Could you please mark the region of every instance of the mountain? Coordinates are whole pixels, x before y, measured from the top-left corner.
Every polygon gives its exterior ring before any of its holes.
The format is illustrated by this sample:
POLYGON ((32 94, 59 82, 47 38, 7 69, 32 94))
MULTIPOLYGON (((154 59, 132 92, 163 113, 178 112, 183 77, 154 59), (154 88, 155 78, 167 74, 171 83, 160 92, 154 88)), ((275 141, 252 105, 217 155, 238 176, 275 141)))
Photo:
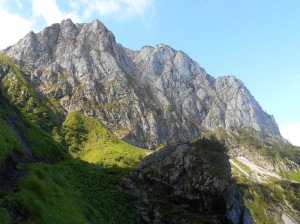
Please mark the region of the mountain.
MULTIPOLYGON (((129 188, 126 184, 131 177, 124 179, 124 175, 136 172, 141 169, 139 176, 145 175, 142 169, 136 166, 147 154, 152 154, 143 166, 149 171, 158 168, 164 171, 163 175, 168 176, 169 170, 178 169, 178 175, 182 175, 186 168, 190 172, 183 178, 185 186, 181 196, 183 201, 179 201, 172 205, 158 209, 163 218, 156 219, 163 222, 176 219, 174 223, 188 223, 202 221, 206 223, 238 223, 247 213, 247 219, 251 224, 252 219, 250 214, 243 204, 242 196, 236 183, 230 179, 230 167, 228 157, 224 152, 223 146, 207 140, 197 141, 197 143, 168 147, 157 152, 142 149, 129 144, 118 138, 104 126, 99 119, 90 117, 76 111, 67 114, 55 99, 46 97, 35 91, 30 82, 25 78, 25 74, 14 61, 4 55, 0 57, 0 163, 0 223, 8 224, 15 223, 117 223, 149 223, 138 210, 135 214, 133 207, 121 188, 129 188), (199 187, 191 190, 203 189, 195 200, 189 201, 189 178, 199 187), (171 218, 162 216, 168 211, 173 212, 173 205, 185 214, 180 219, 175 216, 171 218), (159 166, 147 165, 149 161, 156 160, 160 158, 161 162, 159 166), (201 180, 211 182, 209 186, 205 187, 201 185, 201 180), (205 203, 204 199, 211 202, 198 208, 197 203, 205 203), (180 153, 182 148, 186 148, 184 153, 180 153), (207 169, 200 173, 197 173, 206 167, 207 169), (189 207, 181 207, 181 203, 189 207), (200 164, 199 169, 193 169, 200 164), (225 196, 218 199, 221 195, 225 196)), ((160 206, 161 202, 151 200, 149 204, 143 206, 147 211, 149 206, 160 206)), ((155 191, 157 186, 153 184, 152 188, 145 188, 142 194, 152 196, 146 191, 151 189, 155 191)), ((164 198, 162 202, 169 204, 168 198, 164 198)), ((159 190, 153 198, 160 197, 159 190)), ((135 188, 135 192, 139 192, 139 188, 135 188)), ((137 200, 145 200, 144 196, 137 200)), ((162 188, 161 194, 165 193, 162 188)))
POLYGON ((1 51, 0 60, 0 223, 198 223, 300 223, 300 148, 293 146, 281 137, 278 127, 273 117, 265 113, 241 81, 232 76, 215 79, 184 53, 163 44, 153 47, 147 46, 138 51, 133 51, 117 44, 113 34, 98 20, 85 24, 75 24, 70 20, 65 20, 58 24, 54 24, 39 33, 30 32, 16 44, 1 51))
POLYGON ((152 149, 161 144, 190 140, 203 134, 203 129, 213 131, 222 128, 229 131, 233 129, 244 128, 253 128, 258 131, 280 137, 279 129, 273 117, 264 112, 257 102, 241 81, 231 76, 227 77, 213 78, 184 52, 175 50, 165 44, 160 44, 155 47, 147 46, 138 51, 128 49, 117 43, 114 36, 100 21, 96 20, 87 24, 75 24, 69 19, 48 27, 39 33, 30 32, 16 44, 5 49, 0 52, 15 59, 24 65, 27 70, 27 75, 36 90, 48 97, 52 97, 59 101, 67 112, 75 110, 90 116, 97 117, 113 131, 121 137, 135 145, 152 149))

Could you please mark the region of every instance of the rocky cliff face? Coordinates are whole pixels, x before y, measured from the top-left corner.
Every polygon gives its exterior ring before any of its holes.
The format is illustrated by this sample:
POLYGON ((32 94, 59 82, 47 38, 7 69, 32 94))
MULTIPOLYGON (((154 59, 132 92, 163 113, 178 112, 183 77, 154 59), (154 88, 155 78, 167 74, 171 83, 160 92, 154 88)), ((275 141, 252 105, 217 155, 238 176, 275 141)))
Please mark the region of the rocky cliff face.
POLYGON ((216 142, 203 139, 191 144, 183 144, 175 146, 169 146, 145 158, 139 166, 140 170, 124 178, 124 189, 131 198, 138 214, 142 217, 144 223, 253 223, 252 218, 248 209, 243 204, 242 196, 233 180, 231 180, 230 164, 224 148, 216 142))
POLYGON ((229 130, 233 127, 237 128, 250 127, 262 132, 266 132, 276 136, 281 136, 278 127, 273 117, 265 113, 241 81, 233 77, 223 77, 216 79, 207 74, 201 67, 184 53, 162 44, 152 47, 147 46, 138 51, 132 51, 116 43, 114 35, 98 20, 88 24, 75 24, 70 20, 65 20, 58 24, 54 24, 37 34, 32 32, 28 34, 16 44, 0 52, 16 59, 24 65, 23 69, 37 90, 47 96, 57 98, 68 112, 76 110, 91 116, 97 117, 121 137, 136 145, 153 148, 162 143, 182 141, 189 140, 201 134, 201 126, 213 131, 219 127, 229 130))

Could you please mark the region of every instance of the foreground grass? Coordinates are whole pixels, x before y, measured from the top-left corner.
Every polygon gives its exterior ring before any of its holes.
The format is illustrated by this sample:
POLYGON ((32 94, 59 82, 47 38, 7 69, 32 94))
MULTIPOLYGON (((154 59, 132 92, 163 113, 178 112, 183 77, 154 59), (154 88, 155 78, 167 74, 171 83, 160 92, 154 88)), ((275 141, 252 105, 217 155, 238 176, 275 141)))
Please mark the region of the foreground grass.
MULTIPOLYGON (((85 198, 89 205, 93 206, 99 215, 100 218, 105 221, 102 223, 138 223, 136 216, 131 206, 123 192, 120 189, 116 188, 124 174, 128 172, 128 169, 120 168, 116 167, 106 168, 100 168, 99 166, 91 164, 78 160, 70 162, 67 162, 68 167, 70 169, 67 174, 68 179, 72 181, 80 191, 81 195, 85 198)), ((100 223, 98 222, 92 222, 95 223, 100 223)))
POLYGON ((24 150, 21 145, 17 138, 11 129, 1 117, 0 115, 0 148, 1 146, 0 155, 0 164, 2 164, 7 157, 10 152, 18 152, 22 154, 24 154, 24 150))
POLYGON ((58 223, 137 223, 139 222, 135 215, 124 194, 116 187, 122 176, 127 170, 116 168, 102 168, 96 165, 90 164, 80 160, 69 159, 63 162, 53 165, 42 163, 37 163, 24 166, 23 169, 28 169, 28 173, 13 189, 6 192, 1 192, 1 199, 0 204, 2 208, 0 215, 0 223, 43 223, 47 224, 58 223))
POLYGON ((7 109, 0 114, 0 145, 1 151, 0 156, 2 163, 6 166, 17 166, 10 171, 20 176, 20 180, 4 188, 0 185, 0 223, 8 224, 13 223, 106 223, 140 223, 124 193, 117 188, 124 174, 130 170, 135 169, 135 165, 146 155, 145 150, 132 146, 118 139, 107 129, 103 126, 99 126, 96 120, 77 113, 72 113, 82 119, 78 127, 71 122, 68 127, 77 133, 64 130, 63 141, 68 140, 67 134, 72 140, 72 134, 77 134, 84 137, 84 141, 77 135, 75 143, 79 142, 81 147, 75 152, 71 151, 74 156, 83 155, 91 151, 90 144, 97 144, 91 136, 97 135, 99 145, 92 146, 97 164, 92 164, 78 158, 76 159, 66 154, 64 147, 55 141, 49 134, 30 122, 17 111, 0 101, 7 109), (8 164, 6 160, 8 154, 14 155, 16 153, 25 155, 24 145, 20 144, 20 137, 27 144, 36 160, 29 163, 8 164), (11 114, 15 114, 14 123, 19 132, 20 136, 6 123, 6 119, 12 119, 11 114), (41 162, 44 160, 52 163, 41 162))

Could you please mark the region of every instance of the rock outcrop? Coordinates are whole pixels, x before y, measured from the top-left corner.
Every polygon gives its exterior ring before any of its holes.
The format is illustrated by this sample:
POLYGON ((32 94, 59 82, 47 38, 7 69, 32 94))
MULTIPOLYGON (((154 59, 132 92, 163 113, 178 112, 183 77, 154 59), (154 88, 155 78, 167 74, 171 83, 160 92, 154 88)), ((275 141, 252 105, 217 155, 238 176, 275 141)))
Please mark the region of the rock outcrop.
POLYGON ((218 142, 203 139, 191 144, 185 144, 169 146, 145 158, 139 166, 139 170, 124 178, 123 185, 125 190, 130 197, 138 214, 141 216, 144 223, 253 223, 251 215, 247 208, 243 205, 242 196, 233 180, 231 180, 231 174, 229 161, 224 149, 218 142))
POLYGON ((24 65, 23 69, 37 90, 47 96, 56 98, 68 112, 76 110, 91 116, 97 117, 121 137, 138 146, 153 148, 161 143, 165 144, 171 142, 186 141, 199 136, 203 127, 213 131, 220 127, 225 129, 251 127, 259 131, 269 133, 275 136, 281 136, 278 127, 273 117, 265 113, 241 81, 232 76, 226 77, 214 78, 209 75, 194 61, 181 51, 177 51, 166 45, 160 44, 155 47, 147 46, 138 51, 133 51, 116 43, 114 35, 98 20, 85 24, 75 24, 69 19, 48 27, 39 33, 30 32, 16 44, 5 49, 0 52, 17 60, 24 65))

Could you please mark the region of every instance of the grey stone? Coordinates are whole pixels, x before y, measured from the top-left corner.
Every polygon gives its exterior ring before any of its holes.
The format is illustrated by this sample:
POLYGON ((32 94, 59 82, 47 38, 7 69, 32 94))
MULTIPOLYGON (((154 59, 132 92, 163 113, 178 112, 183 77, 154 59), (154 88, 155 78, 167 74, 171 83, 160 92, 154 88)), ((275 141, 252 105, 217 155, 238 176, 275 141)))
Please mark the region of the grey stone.
POLYGON ((142 147, 154 148, 158 145, 181 141, 187 141, 202 134, 200 126, 212 131, 220 127, 229 130, 233 127, 238 128, 251 127, 261 132, 269 133, 275 136, 281 136, 278 127, 273 117, 265 113, 241 81, 232 76, 226 77, 214 78, 183 52, 175 50, 167 45, 161 44, 154 47, 147 46, 138 51, 133 51, 124 47, 116 42, 113 34, 98 20, 84 24, 75 24, 69 19, 63 21, 59 24, 54 24, 37 33, 30 32, 16 44, 1 51, 3 53, 25 63, 33 68, 32 74, 35 88, 46 95, 57 98, 67 111, 77 110, 89 115, 97 117, 112 130, 118 132, 119 128, 128 130, 124 136, 125 140, 142 147), (38 75, 37 71, 51 71, 47 74, 38 75))

